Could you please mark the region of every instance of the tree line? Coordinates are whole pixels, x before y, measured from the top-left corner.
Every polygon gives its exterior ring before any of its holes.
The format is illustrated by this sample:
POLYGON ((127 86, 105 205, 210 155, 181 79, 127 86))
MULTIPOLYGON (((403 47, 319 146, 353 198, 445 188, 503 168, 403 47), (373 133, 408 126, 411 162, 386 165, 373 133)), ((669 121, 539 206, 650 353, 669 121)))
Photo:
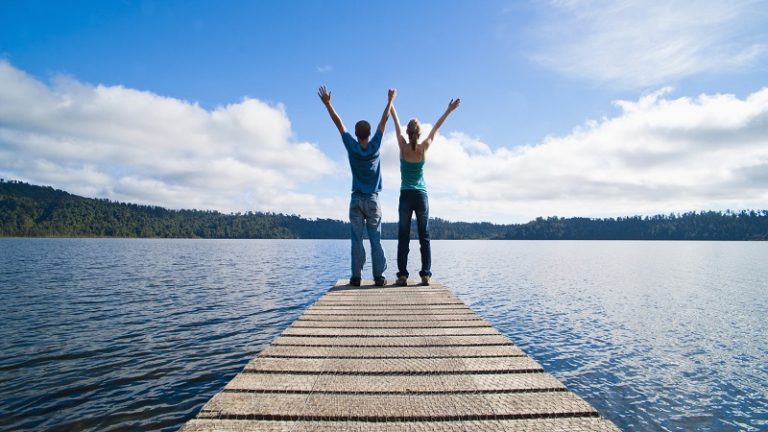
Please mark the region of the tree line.
MULTIPOLYGON (((85 198, 46 186, 31 185, 23 182, 0 180, 0 236, 27 237, 118 237, 205 238, 320 239, 349 239, 350 227, 348 222, 330 219, 308 219, 295 215, 266 212, 252 212, 228 214, 206 210, 174 210, 153 206, 116 202, 106 199, 85 198)), ((453 222, 437 218, 430 219, 430 235, 434 239, 584 240, 768 240, 768 210, 745 210, 734 212, 729 210, 692 212, 680 214, 610 218, 579 218, 541 217, 527 223, 502 225, 483 222, 453 222)), ((383 223, 382 234, 385 239, 397 239, 397 223, 383 223)), ((415 222, 410 233, 416 237, 415 222)))

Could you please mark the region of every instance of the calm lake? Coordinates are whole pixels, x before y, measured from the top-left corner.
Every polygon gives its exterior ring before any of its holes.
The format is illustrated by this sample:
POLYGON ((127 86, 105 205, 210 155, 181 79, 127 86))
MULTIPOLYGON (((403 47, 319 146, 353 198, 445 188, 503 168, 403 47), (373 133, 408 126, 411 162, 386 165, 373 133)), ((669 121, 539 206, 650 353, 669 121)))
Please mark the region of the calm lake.
MULTIPOLYGON (((339 278, 349 277, 349 241, 339 240, 123 240, 103 239, 0 239, 0 430, 176 430, 339 278)), ((768 242, 490 241, 433 241, 434 279, 450 289, 574 391, 626 431, 767 431, 768 427, 768 242)), ((390 281, 396 273, 396 241, 385 241, 390 281)), ((411 273, 418 271, 418 243, 411 242, 411 273)), ((363 275, 370 278, 369 265, 363 275)))

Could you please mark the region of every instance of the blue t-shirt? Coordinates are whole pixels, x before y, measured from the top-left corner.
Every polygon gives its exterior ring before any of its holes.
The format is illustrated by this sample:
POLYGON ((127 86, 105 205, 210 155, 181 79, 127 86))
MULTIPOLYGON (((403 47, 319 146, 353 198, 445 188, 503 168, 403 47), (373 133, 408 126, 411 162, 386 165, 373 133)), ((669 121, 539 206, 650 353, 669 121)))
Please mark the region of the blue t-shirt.
POLYGON ((358 141, 348 132, 342 133, 342 139, 347 150, 349 162, 353 178, 352 191, 359 192, 368 194, 378 192, 382 189, 382 180, 380 166, 380 151, 382 134, 378 129, 369 141, 367 146, 364 150, 358 141))

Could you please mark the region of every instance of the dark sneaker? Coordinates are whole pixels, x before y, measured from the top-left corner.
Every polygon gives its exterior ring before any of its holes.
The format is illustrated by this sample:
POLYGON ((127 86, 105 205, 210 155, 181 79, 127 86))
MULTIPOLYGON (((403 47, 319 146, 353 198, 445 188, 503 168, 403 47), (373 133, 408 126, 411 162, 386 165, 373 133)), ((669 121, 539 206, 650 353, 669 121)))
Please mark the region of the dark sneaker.
POLYGON ((382 277, 378 277, 380 278, 375 278, 375 286, 380 287, 385 286, 387 282, 386 278, 382 277))
POLYGON ((399 276, 397 279, 396 284, 399 286, 407 286, 407 276, 399 276))
POLYGON ((359 277, 352 277, 351 279, 350 277, 349 284, 350 286, 359 287, 361 284, 361 278, 359 277))
POLYGON ((430 285, 430 276, 421 276, 421 284, 422 286, 426 286, 430 285))

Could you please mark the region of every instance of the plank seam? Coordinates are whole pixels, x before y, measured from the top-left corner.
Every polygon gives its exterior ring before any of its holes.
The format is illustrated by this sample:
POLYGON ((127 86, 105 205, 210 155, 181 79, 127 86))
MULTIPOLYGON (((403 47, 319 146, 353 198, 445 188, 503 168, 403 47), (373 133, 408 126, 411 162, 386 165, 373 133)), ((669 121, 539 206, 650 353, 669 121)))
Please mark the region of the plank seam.
POLYGON ((260 414, 237 414, 215 413, 217 411, 201 410, 199 418, 206 418, 205 415, 214 415, 216 419, 225 420, 245 420, 284 421, 354 421, 374 423, 413 422, 426 422, 495 420, 541 419, 556 418, 575 418, 594 417, 599 418, 599 414, 594 411, 583 411, 556 413, 532 413, 510 414, 490 414, 456 415, 434 416, 427 415, 423 416, 370 416, 308 415, 260 414))
POLYGON ((482 336, 498 336, 501 334, 476 333, 456 334, 458 335, 441 333, 429 334, 407 335, 399 334, 385 335, 350 334, 346 335, 328 333, 330 334, 282 334, 279 336, 286 338, 326 338, 330 337, 347 338, 359 338, 363 337, 367 339, 388 338, 407 338, 430 337, 453 336, 473 337, 482 336))
MULTIPOLYGON (((336 370, 331 373, 337 375, 350 375, 381 376, 385 375, 406 376, 448 375, 474 375, 481 374, 485 375, 508 374, 525 374, 544 373, 543 368, 526 368, 522 369, 496 369, 486 370, 478 369, 464 370, 442 371, 438 372, 432 371, 343 371, 336 370)), ((246 368, 240 373, 249 374, 268 374, 272 375, 277 374, 308 375, 322 375, 324 371, 293 370, 289 369, 273 370, 268 370, 250 369, 246 368)))
MULTIPOLYGON (((456 325, 454 326, 420 326, 396 327, 374 326, 359 327, 355 330, 362 330, 375 329, 379 330, 390 329, 447 329, 465 328, 469 329, 492 328, 494 327, 490 325, 468 326, 456 325)), ((297 325, 295 324, 288 328, 325 329, 329 330, 336 329, 349 329, 349 327, 311 326, 313 325, 297 325)))
POLYGON ((525 389, 514 389, 460 390, 410 391, 334 391, 302 390, 249 389, 223 389, 221 393, 260 394, 294 394, 298 395, 303 394, 342 395, 362 395, 366 396, 387 395, 442 395, 465 394, 516 394, 539 393, 567 393, 568 389, 563 387, 561 388, 549 387, 551 388, 525 389))
POLYGON ((261 355, 260 358, 282 358, 286 359, 291 358, 322 359, 391 359, 395 358, 400 359, 426 359, 430 358, 449 359, 477 359, 500 358, 516 358, 527 357, 527 355, 523 353, 519 354, 513 355, 489 355, 485 356, 473 355, 469 356, 459 355, 433 356, 432 357, 418 356, 404 356, 400 355, 392 356, 325 356, 303 355, 261 355))
POLYGON ((272 345, 283 347, 291 346, 296 347, 322 347, 361 348, 420 348, 443 347, 477 347, 500 346, 514 346, 512 343, 502 344, 495 343, 481 344, 470 343, 457 345, 458 344, 440 344, 418 345, 398 345, 394 344, 378 345, 337 345, 315 344, 297 344, 275 343, 272 345))

